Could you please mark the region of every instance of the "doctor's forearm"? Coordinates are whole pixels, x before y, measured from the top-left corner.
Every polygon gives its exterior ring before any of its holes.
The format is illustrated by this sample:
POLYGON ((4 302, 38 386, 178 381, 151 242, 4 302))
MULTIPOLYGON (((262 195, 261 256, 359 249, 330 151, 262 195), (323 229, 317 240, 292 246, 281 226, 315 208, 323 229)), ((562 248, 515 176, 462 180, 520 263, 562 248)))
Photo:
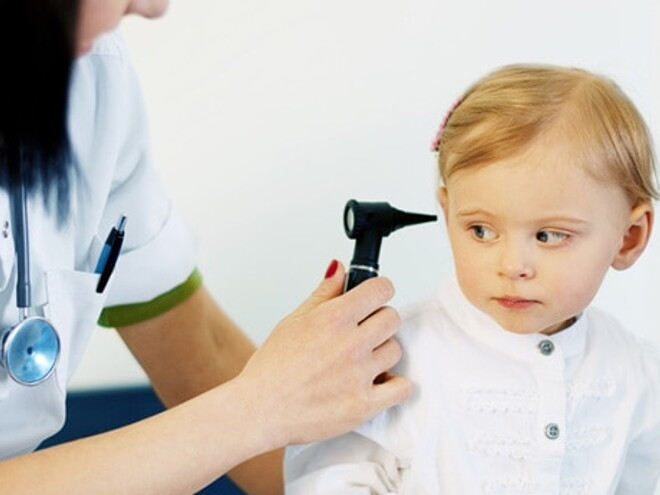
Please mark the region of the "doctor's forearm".
POLYGON ((253 344, 217 305, 204 287, 200 287, 187 299, 167 312, 145 321, 117 329, 120 335, 140 364, 144 368, 160 398, 167 407, 172 407, 236 376, 243 368, 255 349, 253 344))
POLYGON ((275 446, 269 444, 271 435, 261 428, 269 414, 267 410, 275 406, 265 401, 255 401, 252 387, 236 380, 172 409, 148 419, 111 432, 29 454, 0 463, 0 484, 3 493, 18 493, 28 495, 85 493, 138 495, 153 494, 189 494, 197 491, 243 460, 266 451, 275 446), (238 408, 234 404, 243 404, 248 407, 238 408))
MULTIPOLYGON (((148 374, 157 393, 166 406, 171 407, 202 393, 235 377, 243 368, 255 349, 253 344, 218 306, 205 288, 201 287, 186 300, 162 315, 140 323, 118 329, 121 336, 148 374)), ((280 449, 252 459, 233 469, 228 475, 249 495, 278 495, 282 493, 282 459, 283 453, 280 449)))

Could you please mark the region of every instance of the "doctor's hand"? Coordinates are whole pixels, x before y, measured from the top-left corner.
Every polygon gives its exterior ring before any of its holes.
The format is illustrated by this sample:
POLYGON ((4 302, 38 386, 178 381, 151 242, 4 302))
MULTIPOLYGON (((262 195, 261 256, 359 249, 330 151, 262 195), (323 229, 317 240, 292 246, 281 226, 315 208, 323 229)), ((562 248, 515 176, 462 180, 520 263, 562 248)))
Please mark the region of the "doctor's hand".
POLYGON ((250 383, 250 387, 261 395, 271 438, 273 448, 290 444, 311 442, 342 434, 354 428, 380 411, 403 401, 411 395, 411 383, 403 377, 393 375, 388 372, 401 359, 401 349, 394 336, 400 324, 400 317, 393 308, 385 306, 395 293, 392 284, 385 278, 371 278, 343 295, 345 268, 335 260, 330 266, 323 281, 306 301, 294 312, 282 321, 253 356, 239 376, 237 380, 250 383))

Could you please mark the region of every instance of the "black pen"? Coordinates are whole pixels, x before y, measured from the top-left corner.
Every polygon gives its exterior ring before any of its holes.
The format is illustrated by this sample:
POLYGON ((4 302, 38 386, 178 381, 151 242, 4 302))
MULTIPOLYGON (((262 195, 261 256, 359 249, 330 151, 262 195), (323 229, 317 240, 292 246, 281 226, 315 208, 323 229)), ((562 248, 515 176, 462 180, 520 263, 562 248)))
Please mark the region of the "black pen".
POLYGON ((105 242, 94 273, 100 274, 99 280, 96 289, 96 293, 102 293, 104 290, 114 269, 121 250, 124 237, 124 230, 127 218, 125 215, 121 215, 115 227, 112 228, 105 242))

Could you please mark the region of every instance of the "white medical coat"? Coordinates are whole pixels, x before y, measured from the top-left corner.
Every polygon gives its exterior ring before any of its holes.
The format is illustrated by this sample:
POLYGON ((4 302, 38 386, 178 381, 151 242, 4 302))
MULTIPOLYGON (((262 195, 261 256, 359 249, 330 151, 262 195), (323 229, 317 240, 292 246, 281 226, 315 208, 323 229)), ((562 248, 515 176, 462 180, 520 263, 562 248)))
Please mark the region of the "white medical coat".
MULTIPOLYGON (((138 82, 121 39, 115 32, 100 38, 92 52, 75 62, 68 122, 74 155, 79 171, 73 182, 70 217, 60 227, 53 215, 46 212, 39 197, 30 201, 28 207, 32 302, 37 314, 44 315, 53 322, 61 338, 62 352, 55 374, 42 384, 32 387, 17 385, 0 366, 0 460, 34 450, 41 441, 57 432, 65 421, 65 388, 77 366, 103 307, 148 301, 185 281, 195 268, 195 250, 192 235, 182 218, 173 207, 153 166, 144 106, 138 82), (93 274, 103 241, 121 214, 127 215, 126 235, 122 251, 109 285, 103 295, 95 292, 98 275, 93 274)), ((8 196, 6 191, 0 191, 0 315, 2 328, 10 327, 18 321, 15 297, 16 269, 8 196)))

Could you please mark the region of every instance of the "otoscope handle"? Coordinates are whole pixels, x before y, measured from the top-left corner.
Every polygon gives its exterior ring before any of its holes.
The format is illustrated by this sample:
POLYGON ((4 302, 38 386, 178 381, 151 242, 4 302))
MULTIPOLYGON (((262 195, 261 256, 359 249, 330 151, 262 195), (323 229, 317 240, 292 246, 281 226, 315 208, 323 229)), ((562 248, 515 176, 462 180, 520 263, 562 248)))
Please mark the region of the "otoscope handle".
POLYGON ((379 264, 378 262, 382 239, 382 235, 379 231, 368 229, 356 237, 356 241, 353 255, 347 276, 344 291, 346 292, 365 280, 378 276, 379 264))
POLYGON ((345 281, 344 293, 366 280, 370 278, 377 277, 378 273, 377 269, 364 265, 351 265, 345 281))

